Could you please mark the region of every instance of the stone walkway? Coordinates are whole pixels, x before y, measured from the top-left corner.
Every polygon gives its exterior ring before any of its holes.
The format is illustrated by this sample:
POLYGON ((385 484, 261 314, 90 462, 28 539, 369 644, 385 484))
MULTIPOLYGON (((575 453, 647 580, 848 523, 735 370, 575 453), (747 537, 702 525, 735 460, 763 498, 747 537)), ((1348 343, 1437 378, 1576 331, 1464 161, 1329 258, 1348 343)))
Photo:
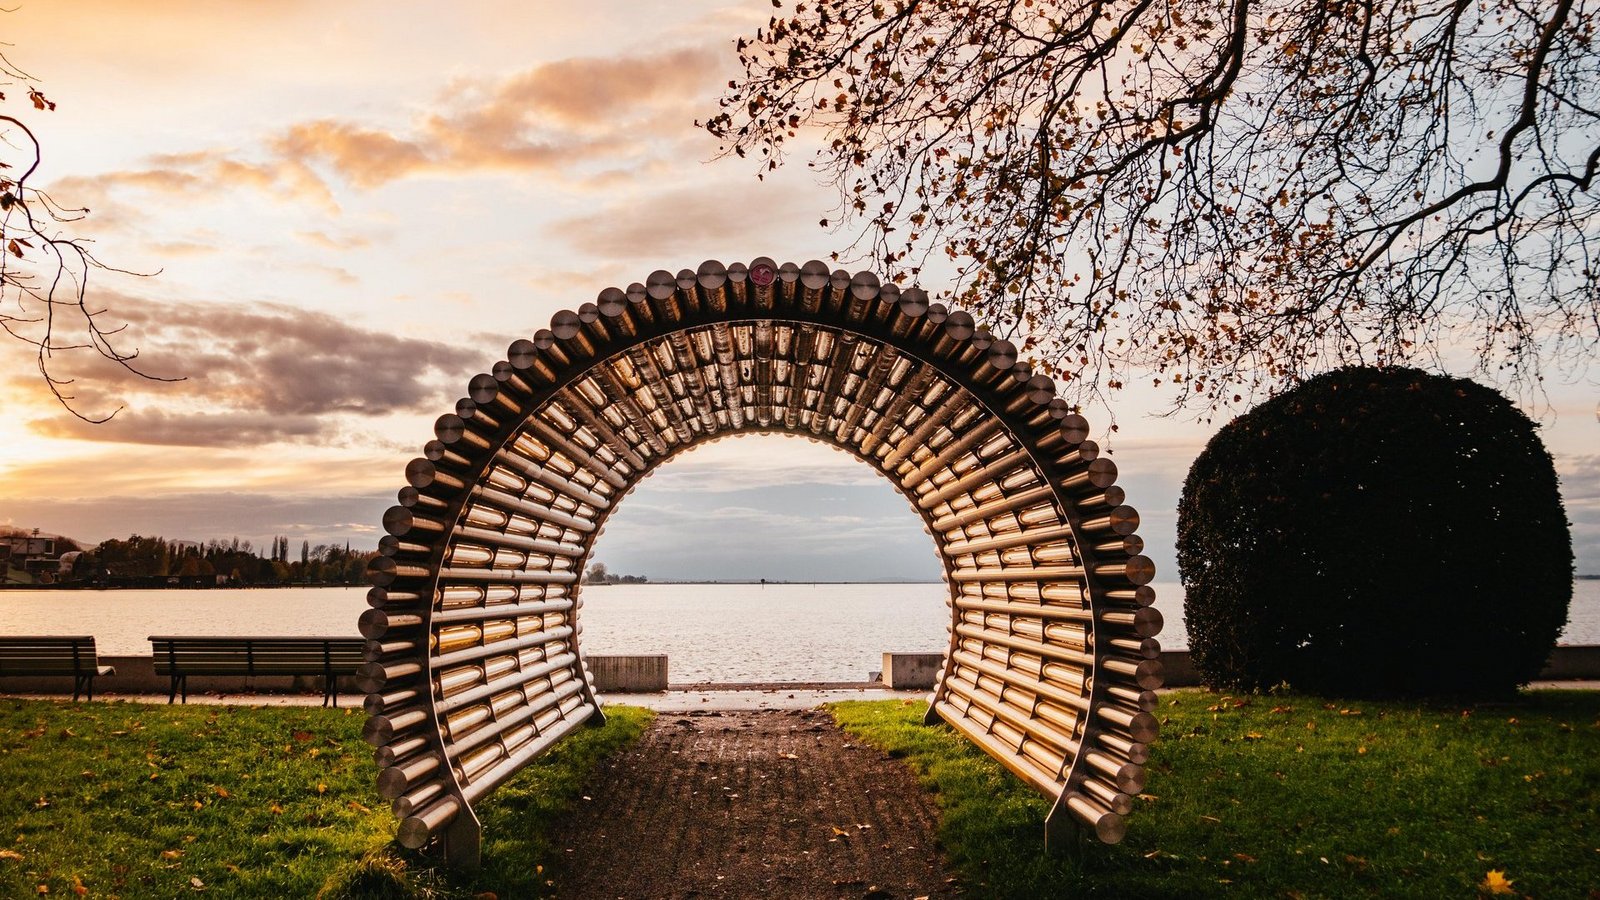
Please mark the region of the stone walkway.
POLYGON ((570 818, 553 829, 567 860, 555 873, 560 896, 576 898, 842 898, 880 900, 958 896, 957 884, 943 865, 934 837, 937 821, 933 800, 902 763, 875 749, 854 743, 824 712, 814 710, 696 711, 686 714, 661 714, 638 744, 604 764, 570 818))

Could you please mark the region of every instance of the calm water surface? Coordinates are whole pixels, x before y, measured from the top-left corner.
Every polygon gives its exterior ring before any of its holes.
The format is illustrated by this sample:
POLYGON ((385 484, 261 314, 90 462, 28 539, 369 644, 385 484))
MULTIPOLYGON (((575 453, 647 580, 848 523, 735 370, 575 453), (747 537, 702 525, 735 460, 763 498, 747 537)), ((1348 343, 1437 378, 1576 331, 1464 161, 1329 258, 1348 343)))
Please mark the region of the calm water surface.
MULTIPOLYGON (((593 587, 585 589, 583 646, 592 653, 667 653, 672 681, 858 681, 880 668, 882 651, 937 652, 945 648, 946 590, 942 584, 746 585, 659 585, 593 587)), ((354 635, 356 620, 366 606, 363 588, 311 588, 262 590, 78 591, 0 592, 0 634, 94 634, 102 655, 149 654, 149 634, 231 634, 354 635)), ((1600 580, 1578 580, 1562 644, 1600 644, 1600 580)), ((1161 640, 1165 648, 1184 649, 1181 586, 1175 582, 1154 584, 1167 624, 1161 640)))

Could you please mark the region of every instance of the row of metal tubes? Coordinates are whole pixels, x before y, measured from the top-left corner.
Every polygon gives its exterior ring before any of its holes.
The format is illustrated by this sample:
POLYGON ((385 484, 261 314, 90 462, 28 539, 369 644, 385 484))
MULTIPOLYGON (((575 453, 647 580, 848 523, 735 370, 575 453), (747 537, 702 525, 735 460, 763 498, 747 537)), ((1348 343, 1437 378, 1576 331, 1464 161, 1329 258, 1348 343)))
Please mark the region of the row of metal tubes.
POLYGON ((1041 482, 1045 480, 1033 470, 1031 457, 1026 449, 1019 447, 1004 455, 991 461, 980 460, 974 469, 915 499, 917 504, 922 510, 930 510, 943 503, 984 484, 994 483, 1024 467, 1034 472, 1041 482))
POLYGON ((980 726, 977 721, 969 717, 964 710, 947 699, 942 699, 935 702, 934 709, 942 719, 983 749, 993 758, 1042 793, 1053 799, 1061 794, 1063 785, 1056 774, 1043 769, 1030 758, 1021 755, 1018 750, 980 726))
POLYGON ((947 514, 934 519, 931 527, 938 532, 947 532, 998 516, 1009 514, 1028 507, 1054 501, 1056 494, 1055 490, 1050 484, 1042 484, 1037 487, 1024 490, 1007 497, 1003 497, 958 513, 947 514))
POLYGON ((1076 664, 1090 670, 1098 665, 1104 667, 1113 681, 1127 680, 1145 687, 1153 688, 1160 684, 1160 665, 1158 660, 1148 657, 1122 657, 1123 648, 1113 646, 1098 655, 1055 644, 1051 644, 1017 633, 1002 632, 962 621, 952 626, 955 634, 987 644, 995 645, 1076 664))
POLYGON ((611 367, 599 364, 590 370, 590 375, 608 403, 616 408, 626 423, 633 427, 651 443, 652 450, 659 455, 665 455, 668 451, 666 444, 650 425, 646 414, 625 386, 619 383, 611 367))
POLYGON ((1135 584, 1147 584, 1153 574, 1153 566, 1146 557, 1137 556, 1123 559, 1097 562, 1091 566, 1053 566, 1047 565, 1002 567, 964 568, 952 569, 949 576, 953 583, 996 581, 1037 581, 1081 579, 1090 572, 1101 578, 1123 579, 1135 584))
MULTIPOLYGON (((939 549, 947 556, 963 556, 1073 538, 1075 534, 1071 524, 1062 523, 1057 525, 1016 530, 996 535, 945 541, 939 549)), ((1084 510, 1085 504, 1080 503, 1077 508, 1084 510)))
POLYGON ((469 525, 458 525, 451 539, 470 541, 492 548, 508 548, 571 558, 580 557, 586 552, 586 547, 551 540, 491 530, 469 525))
MULTIPOLYGON (((1058 686, 1074 695, 1088 695, 1093 669, 1081 665, 1047 658, 1033 651, 992 644, 977 638, 958 636, 954 650, 1019 673, 1040 683, 1058 686)), ((1100 686, 1107 696, 1125 705, 1126 709, 1150 714, 1159 707, 1159 697, 1153 690, 1134 683, 1119 683, 1118 678, 1108 676, 1100 686)), ((1141 720, 1136 724, 1145 730, 1154 722, 1141 720)), ((1125 721, 1115 719, 1121 726, 1132 727, 1131 720, 1125 721)))
POLYGON ((551 707, 582 690, 583 686, 581 681, 574 679, 550 685, 550 689, 536 697, 517 704, 503 713, 496 713, 457 738, 452 727, 446 747, 447 756, 452 759, 458 759, 484 743, 497 739, 513 728, 535 717, 551 707))
POLYGON ((1064 771, 1079 751, 1078 741, 1068 734, 1064 734, 1051 723, 1032 718, 1019 709, 1008 704, 958 668, 945 682, 945 689, 971 705, 976 707, 991 718, 990 731, 994 732, 994 724, 1003 723, 1017 735, 1016 751, 1028 757, 1047 771, 1064 771))
POLYGON ((907 457, 916 449, 923 446, 936 429, 962 409, 971 406, 971 394, 957 384, 954 389, 949 391, 937 401, 936 406, 926 412, 923 418, 904 439, 892 443, 882 462, 882 469, 887 472, 894 472, 907 457))
POLYGON ((564 707, 558 720, 542 728, 534 738, 518 747, 506 757, 491 766, 488 770, 477 773, 463 789, 463 794, 470 803, 490 792, 518 771, 530 760, 534 758, 572 730, 584 723, 597 710, 594 705, 583 700, 580 694, 566 699, 579 699, 579 703, 564 707))
POLYGON ((435 708, 438 714, 443 715, 479 699, 517 688, 528 682, 534 681, 560 669, 574 667, 578 661, 577 655, 569 650, 547 659, 538 665, 527 669, 516 670, 515 674, 485 681, 467 689, 447 695, 435 701, 435 708))
POLYGON ((478 684, 496 681, 504 677, 510 677, 515 671, 532 669, 561 654, 572 652, 566 644, 554 644, 521 649, 513 653, 485 657, 482 661, 441 669, 433 670, 431 687, 434 698, 447 697, 478 684))
POLYGON ((486 620, 437 626, 430 630, 427 645, 430 653, 444 654, 464 647, 501 641, 517 635, 533 634, 572 623, 572 617, 564 612, 549 612, 497 617, 486 620))
POLYGON ((1094 654, 1043 643, 1038 641, 961 622, 952 626, 957 635, 970 638, 985 643, 1005 647, 1076 664, 1091 670, 1097 662, 1094 654))
MULTIPOLYGON (((968 569, 987 569, 1024 566, 1076 565, 1082 563, 1080 548, 1073 541, 1059 540, 1026 546, 966 555, 954 563, 955 568, 968 569)), ((1095 554, 1089 554, 1099 562, 1105 562, 1109 560, 1095 554)), ((506 558, 517 558, 513 555, 506 558)))
MULTIPOLYGON (((1014 435, 1010 446, 1015 448, 996 458, 985 458, 984 451, 991 448, 982 447, 970 454, 974 464, 970 470, 956 475, 958 466, 964 461, 961 457, 950 460, 948 468, 953 479, 941 485, 935 483, 937 475, 925 482, 931 489, 915 499, 921 509, 937 511, 942 504, 949 504, 940 515, 960 514, 966 508, 982 505, 990 499, 979 496, 983 486, 988 485, 1000 490, 1014 490, 1022 484, 1018 479, 1022 474, 1032 475, 1031 480, 1040 484, 1048 481, 1028 450, 1016 446, 1014 435), (970 506, 964 507, 958 503, 964 494, 969 496, 970 506)), ((1072 471, 1078 467, 1083 467, 1098 458, 1098 445, 1087 441, 1070 450, 1042 456, 1038 462, 1051 469, 1072 471)))
POLYGON ((1042 677, 1030 677, 1028 673, 1011 668, 994 660, 984 658, 963 647, 954 651, 953 656, 958 664, 981 671, 1008 682, 1017 688, 1051 700, 1065 707, 1085 713, 1090 709, 1089 697, 1053 683, 1042 677))
MULTIPOLYGON (((476 569, 452 567, 439 570, 438 577, 441 585, 450 581, 481 583, 522 584, 571 584, 578 582, 578 574, 574 571, 524 571, 501 569, 476 569)), ((423 572, 414 574, 411 570, 418 567, 401 567, 408 570, 399 577, 425 577, 429 572, 425 567, 423 572)))
POLYGON ((979 639, 958 636, 954 647, 1003 666, 1037 678, 1041 682, 1059 685, 1071 692, 1087 695, 1090 686, 1092 669, 1082 665, 1044 657, 1034 652, 987 643, 979 639))
MULTIPOLYGON (((1082 583, 1061 581, 1038 582, 998 581, 994 582, 969 582, 958 585, 958 593, 963 596, 990 598, 1010 601, 1088 603, 1087 587, 1082 583)), ((1147 585, 1125 586, 1102 587, 1102 599, 1121 606, 1142 608, 1149 607, 1155 600, 1154 590, 1147 585)))
POLYGON ((946 680, 945 689, 968 695, 980 690, 984 695, 980 698, 986 707, 1008 710, 1006 715, 1014 717, 1013 725, 1056 747, 1069 761, 1080 751, 1079 742, 1075 735, 1083 725, 1080 713, 1044 700, 1037 695, 987 673, 958 664, 946 680), (1025 693, 1024 702, 1018 702, 1009 696, 1018 693, 1025 693))
POLYGON ((840 421, 834 432, 842 441, 853 436, 867 414, 880 412, 877 402, 882 392, 882 384, 898 357, 891 347, 875 357, 864 375, 861 383, 854 391, 846 391, 841 395, 846 402, 846 407, 838 417, 840 421))
POLYGON ((578 625, 564 625, 538 633, 509 640, 503 640, 434 656, 431 660, 431 666, 436 670, 442 670, 461 663, 531 647, 538 646, 555 641, 569 639, 578 632, 578 625))
POLYGON ((495 693, 489 697, 454 709, 447 715, 442 715, 439 721, 441 734, 445 739, 455 740, 474 730, 484 721, 500 718, 516 707, 528 705, 554 690, 560 685, 574 681, 575 675, 568 669, 558 668, 533 681, 495 693))
MULTIPOLYGON (((1086 652, 1090 650, 1090 631, 1087 623, 1080 625, 1046 621, 1035 613, 1010 610, 985 611, 966 608, 961 611, 961 621, 980 627, 996 628, 1003 625, 1006 633, 1086 652), (1000 622, 992 621, 997 617, 1001 618, 1000 622)), ((1145 659, 1156 659, 1160 652, 1159 643, 1149 636, 1129 636, 1123 629, 1113 626, 1107 633, 1099 636, 1104 646, 1145 659)))
POLYGON ((582 705, 585 701, 581 694, 575 694, 561 701, 543 708, 538 716, 504 732, 499 739, 449 760, 457 776, 457 783, 465 789, 475 780, 483 776, 526 744, 536 739, 541 732, 563 719, 570 708, 582 705))
POLYGON ((1114 646, 1098 655, 1049 644, 1017 634, 996 631, 962 622, 952 626, 958 637, 972 639, 982 646, 1003 647, 1046 659, 1054 659, 1077 665, 1087 672, 1096 671, 1097 665, 1103 669, 1106 680, 1113 684, 1125 682, 1143 689, 1152 690, 1160 686, 1162 668, 1158 659, 1122 656, 1122 648, 1114 646))
POLYGON ((1131 632, 1140 637, 1153 637, 1158 634, 1163 623, 1160 613, 1152 608, 1095 610, 1079 607, 1071 607, 1045 603, 1030 604, 975 598, 958 594, 953 600, 958 609, 998 613, 1015 616, 1063 619, 1088 623, 1097 620, 1114 628, 1131 632))
POLYGON ((861 443, 861 451, 864 456, 872 456, 884 441, 888 433, 897 425, 913 402, 925 395, 931 384, 940 376, 935 367, 923 364, 910 375, 901 389, 897 390, 894 397, 861 443))
MULTIPOLYGON (((870 399, 866 405, 857 398, 851 398, 847 413, 842 420, 837 416, 823 410, 815 410, 813 414, 827 417, 824 421, 833 421, 837 420, 847 424, 856 411, 878 413, 877 407, 870 404, 870 399)), ((816 432, 824 432, 829 431, 824 423, 823 425, 814 426, 812 430, 816 432)), ((847 436, 847 440, 853 439, 854 431, 863 430, 858 427, 852 430, 851 436, 847 436)))
POLYGON ((532 431, 535 437, 552 450, 559 450, 575 464, 583 467, 617 490, 625 490, 629 480, 616 472, 616 466, 605 464, 594 456, 593 452, 577 444, 540 418, 541 409, 537 411, 526 419, 520 428, 532 431))
POLYGON ((647 468, 644 460, 616 431, 599 412, 595 410, 575 391, 570 388, 555 398, 555 402, 560 402, 600 439, 602 446, 608 447, 637 472, 647 468))
POLYGON ((502 465, 531 480, 542 484, 595 508, 604 508, 611 502, 611 498, 595 492, 550 469, 539 462, 517 452, 508 446, 496 451, 493 458, 495 465, 502 465))
POLYGON ((584 533, 592 532, 595 528, 593 520, 526 500, 504 491, 478 484, 473 486, 471 492, 475 502, 482 503, 503 512, 524 515, 584 533))
MULTIPOLYGON (((970 508, 945 514, 935 519, 933 527, 939 531, 947 532, 1013 512, 1041 501, 1053 499, 1058 491, 1069 496, 1084 494, 1094 497, 1094 492, 1103 492, 1115 477, 1115 467, 1107 460, 1102 458, 1068 466, 1068 475, 1059 480, 1055 487, 1045 484, 994 500, 985 502, 970 508)), ((1025 526, 1045 523, 1023 522, 1025 526)))
POLYGON ((920 463, 913 463, 915 468, 900 478, 902 489, 913 493, 919 485, 939 472, 947 469, 956 461, 978 445, 986 443, 1002 431, 1002 422, 994 416, 987 416, 981 421, 953 434, 943 445, 937 448, 929 447, 931 455, 920 463))
POLYGON ((959 677, 947 686, 960 698, 977 707, 990 717, 989 731, 993 734, 996 722, 1002 722, 1017 734, 1016 751, 1027 756, 1046 771, 1053 768, 1062 773, 1059 780, 1065 781, 1073 760, 1080 760, 1090 771, 1080 772, 1087 780, 1102 780, 1111 793, 1136 794, 1144 788, 1144 767, 1116 753, 1085 744, 1080 738, 1060 731, 1051 723, 1024 714, 977 680, 959 677), (1029 747, 1043 744, 1042 748, 1032 753, 1028 752, 1029 747))
POLYGON ((1146 608, 1134 609, 1095 609, 1065 606, 1047 603, 1032 604, 957 595, 953 600, 958 609, 997 613, 1018 617, 1037 617, 1045 619, 1061 619, 1089 623, 1097 620, 1119 631, 1127 631, 1142 637, 1152 637, 1159 632, 1163 620, 1158 610, 1146 608))
POLYGON ((432 616, 432 624, 436 626, 450 624, 473 622, 511 615, 528 615, 545 613, 571 611, 575 606, 575 600, 571 598, 559 598, 528 603, 510 603, 493 606, 463 608, 435 611, 432 616))
POLYGON ((396 800, 394 805, 397 814, 403 817, 397 830, 397 838, 403 846, 413 849, 421 848, 437 833, 449 825, 462 811, 462 804, 486 793, 519 769, 522 755, 530 759, 582 723, 582 718, 559 720, 519 750, 516 756, 496 766, 494 772, 499 778, 492 784, 480 781, 472 787, 488 786, 471 796, 458 797, 447 794, 442 778, 425 784, 396 800), (517 760, 519 764, 507 767, 505 763, 517 760))

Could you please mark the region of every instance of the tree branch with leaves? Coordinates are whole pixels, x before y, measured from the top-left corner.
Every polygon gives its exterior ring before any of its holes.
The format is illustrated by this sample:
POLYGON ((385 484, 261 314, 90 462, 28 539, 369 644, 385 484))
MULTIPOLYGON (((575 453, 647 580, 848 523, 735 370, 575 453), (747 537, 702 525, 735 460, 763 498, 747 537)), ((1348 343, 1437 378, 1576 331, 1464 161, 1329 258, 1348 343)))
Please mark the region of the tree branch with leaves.
MULTIPOLYGON (((94 423, 106 422, 121 408, 104 415, 87 414, 75 406, 74 379, 60 375, 61 357, 88 351, 146 379, 158 381, 182 380, 151 375, 134 365, 139 351, 122 349, 116 341, 124 327, 104 324, 105 309, 89 304, 89 277, 95 270, 139 275, 106 265, 90 252, 86 239, 66 234, 64 228, 85 218, 90 210, 65 208, 31 182, 42 161, 42 148, 34 130, 20 117, 0 112, 0 328, 11 338, 32 346, 39 376, 58 403, 78 418, 94 423)), ((51 113, 56 107, 35 84, 35 80, 0 53, 0 103, 13 102, 7 90, 23 84, 29 109, 35 113, 51 113)))
POLYGON ((1189 0, 926 0, 891 3, 839 0, 799 4, 736 45, 745 74, 731 83, 708 127, 731 155, 754 156, 770 171, 796 146, 839 195, 841 223, 857 233, 851 250, 905 280, 940 258, 957 273, 952 296, 1036 356, 1080 399, 1101 399, 1138 377, 1174 390, 1174 405, 1216 409, 1344 363, 1471 362, 1494 380, 1535 387, 1551 362, 1570 374, 1587 371, 1600 344, 1600 193, 1600 56, 1595 45, 1598 0, 1523 3, 1518 0, 1234 0, 1227 4, 1189 0))

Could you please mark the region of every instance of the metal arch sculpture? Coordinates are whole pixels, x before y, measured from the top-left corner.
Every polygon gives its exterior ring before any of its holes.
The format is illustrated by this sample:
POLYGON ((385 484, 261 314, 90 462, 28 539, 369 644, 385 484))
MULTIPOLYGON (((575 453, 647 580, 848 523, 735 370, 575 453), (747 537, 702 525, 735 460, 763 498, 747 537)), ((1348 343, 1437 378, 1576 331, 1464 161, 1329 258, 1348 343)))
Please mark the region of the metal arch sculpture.
POLYGON ((948 312, 919 289, 880 283, 876 275, 759 259, 748 265, 705 262, 696 271, 656 272, 625 290, 613 288, 509 348, 508 359, 470 380, 468 395, 434 425, 436 437, 406 469, 407 486, 384 516, 385 538, 369 569, 371 606, 359 624, 370 643, 361 676, 382 794, 393 801, 402 844, 415 848, 437 841, 452 864, 477 865, 481 832, 472 806, 575 727, 603 719, 579 646, 580 575, 606 517, 643 477, 684 448, 744 431, 798 434, 835 445, 871 465, 913 503, 938 547, 951 593, 950 639, 928 719, 942 719, 1054 801, 1046 836, 1073 818, 1107 842, 1120 841, 1156 730, 1153 689, 1161 684, 1152 573, 1111 461, 1099 456, 1085 421, 1054 396, 1054 385, 961 311, 948 312))

